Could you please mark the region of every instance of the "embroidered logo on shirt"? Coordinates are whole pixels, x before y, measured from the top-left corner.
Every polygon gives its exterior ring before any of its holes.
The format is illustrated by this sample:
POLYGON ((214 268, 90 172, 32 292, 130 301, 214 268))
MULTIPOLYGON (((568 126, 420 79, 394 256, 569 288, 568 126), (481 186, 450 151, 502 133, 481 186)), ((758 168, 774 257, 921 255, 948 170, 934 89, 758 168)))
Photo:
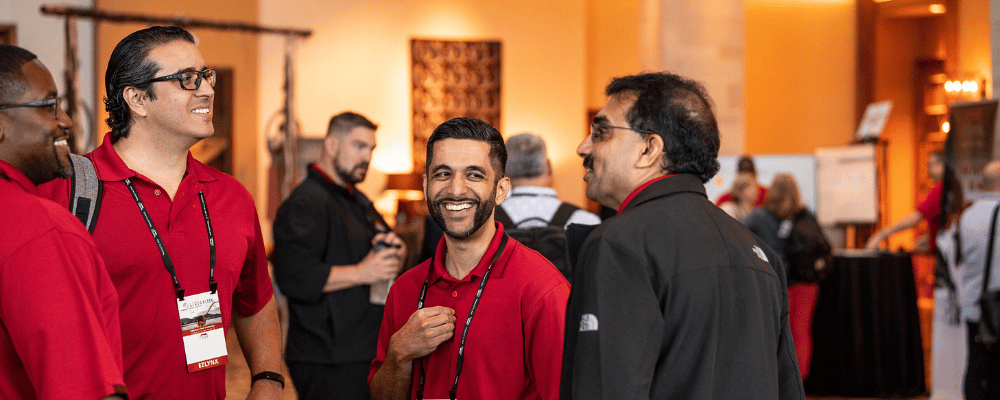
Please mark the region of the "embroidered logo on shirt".
POLYGON ((593 314, 582 314, 580 325, 579 332, 598 331, 598 321, 597 317, 593 314))
POLYGON ((770 262, 769 261, 762 249, 758 246, 754 245, 753 250, 760 259, 766 262, 770 262))

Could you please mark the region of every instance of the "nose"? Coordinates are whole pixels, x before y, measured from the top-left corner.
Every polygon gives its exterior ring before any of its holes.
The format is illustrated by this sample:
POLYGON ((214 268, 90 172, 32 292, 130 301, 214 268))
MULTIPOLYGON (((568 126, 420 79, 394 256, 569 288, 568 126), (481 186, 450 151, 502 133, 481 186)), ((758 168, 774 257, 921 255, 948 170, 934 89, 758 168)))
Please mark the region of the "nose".
POLYGON ((196 93, 198 96, 209 97, 213 96, 215 92, 213 87, 208 81, 208 79, 202 79, 200 86, 196 89, 196 93))
POLYGON ((588 134, 584 139, 578 146, 576 150, 577 154, 582 158, 587 156, 591 154, 592 150, 593 143, 591 139, 593 135, 588 134))
POLYGON ((58 128, 59 127, 62 129, 68 129, 72 128, 74 124, 72 120, 69 116, 63 109, 62 107, 57 107, 56 118, 58 128))

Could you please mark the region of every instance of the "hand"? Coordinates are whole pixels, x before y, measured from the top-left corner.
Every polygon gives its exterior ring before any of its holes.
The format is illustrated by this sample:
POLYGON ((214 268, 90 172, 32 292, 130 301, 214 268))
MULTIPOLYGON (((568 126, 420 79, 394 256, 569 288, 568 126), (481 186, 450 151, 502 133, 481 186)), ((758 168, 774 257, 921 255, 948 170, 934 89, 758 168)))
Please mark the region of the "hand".
POLYGON ((406 250, 407 248, 405 242, 392 231, 385 233, 376 235, 373 239, 373 247, 380 241, 390 246, 385 249, 387 251, 391 251, 401 260, 406 260, 406 250))
POLYGON ((357 269, 360 277, 360 281, 364 284, 373 284, 378 282, 396 278, 402 266, 402 258, 398 256, 397 249, 390 247, 385 248, 377 252, 375 250, 375 244, 381 241, 391 245, 402 245, 402 241, 391 232, 377 235, 372 240, 373 246, 372 250, 357 264, 357 269))
POLYGON ((865 248, 869 250, 874 250, 879 249, 881 243, 885 238, 881 234, 881 232, 877 232, 872 235, 866 244, 865 248))
POLYGON ((252 383, 250 390, 247 396, 247 400, 281 400, 283 396, 283 390, 280 383, 266 379, 261 379, 252 383))
POLYGON ((440 306, 419 309, 412 314, 404 326, 399 329, 390 339, 389 347, 387 353, 393 356, 400 362, 408 362, 427 355, 434 351, 440 344, 454 336, 456 318, 453 309, 440 306))

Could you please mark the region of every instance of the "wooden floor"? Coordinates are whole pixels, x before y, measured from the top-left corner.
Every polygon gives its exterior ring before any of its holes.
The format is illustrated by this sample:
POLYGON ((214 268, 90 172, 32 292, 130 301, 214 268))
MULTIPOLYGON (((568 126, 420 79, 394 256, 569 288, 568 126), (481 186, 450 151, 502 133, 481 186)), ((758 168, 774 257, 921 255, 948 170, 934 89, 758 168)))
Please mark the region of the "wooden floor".
MULTIPOLYGON (((229 350, 229 362, 226 367, 227 389, 227 399, 232 400, 244 400, 249 392, 250 376, 246 362, 241 353, 235 336, 231 330, 229 335, 227 335, 227 346, 229 350)), ((286 387, 284 391, 282 400, 297 400, 297 396, 292 385, 286 368, 283 367, 282 373, 286 378, 286 387)), ((824 396, 807 396, 807 400, 866 400, 859 398, 834 397, 824 396)), ((909 400, 930 400, 927 396, 913 397, 909 400)))

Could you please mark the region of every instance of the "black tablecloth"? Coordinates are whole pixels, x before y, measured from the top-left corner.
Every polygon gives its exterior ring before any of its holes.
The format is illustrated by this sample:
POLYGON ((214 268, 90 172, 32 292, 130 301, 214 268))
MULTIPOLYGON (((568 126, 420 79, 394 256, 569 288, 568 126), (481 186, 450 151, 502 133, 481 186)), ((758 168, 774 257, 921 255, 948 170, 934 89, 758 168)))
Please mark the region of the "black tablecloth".
POLYGON ((869 256, 835 256, 836 271, 820 285, 813 327, 814 349, 810 376, 806 383, 807 394, 865 397, 909 397, 926 392, 921 334, 911 259, 908 254, 883 253, 869 256))

